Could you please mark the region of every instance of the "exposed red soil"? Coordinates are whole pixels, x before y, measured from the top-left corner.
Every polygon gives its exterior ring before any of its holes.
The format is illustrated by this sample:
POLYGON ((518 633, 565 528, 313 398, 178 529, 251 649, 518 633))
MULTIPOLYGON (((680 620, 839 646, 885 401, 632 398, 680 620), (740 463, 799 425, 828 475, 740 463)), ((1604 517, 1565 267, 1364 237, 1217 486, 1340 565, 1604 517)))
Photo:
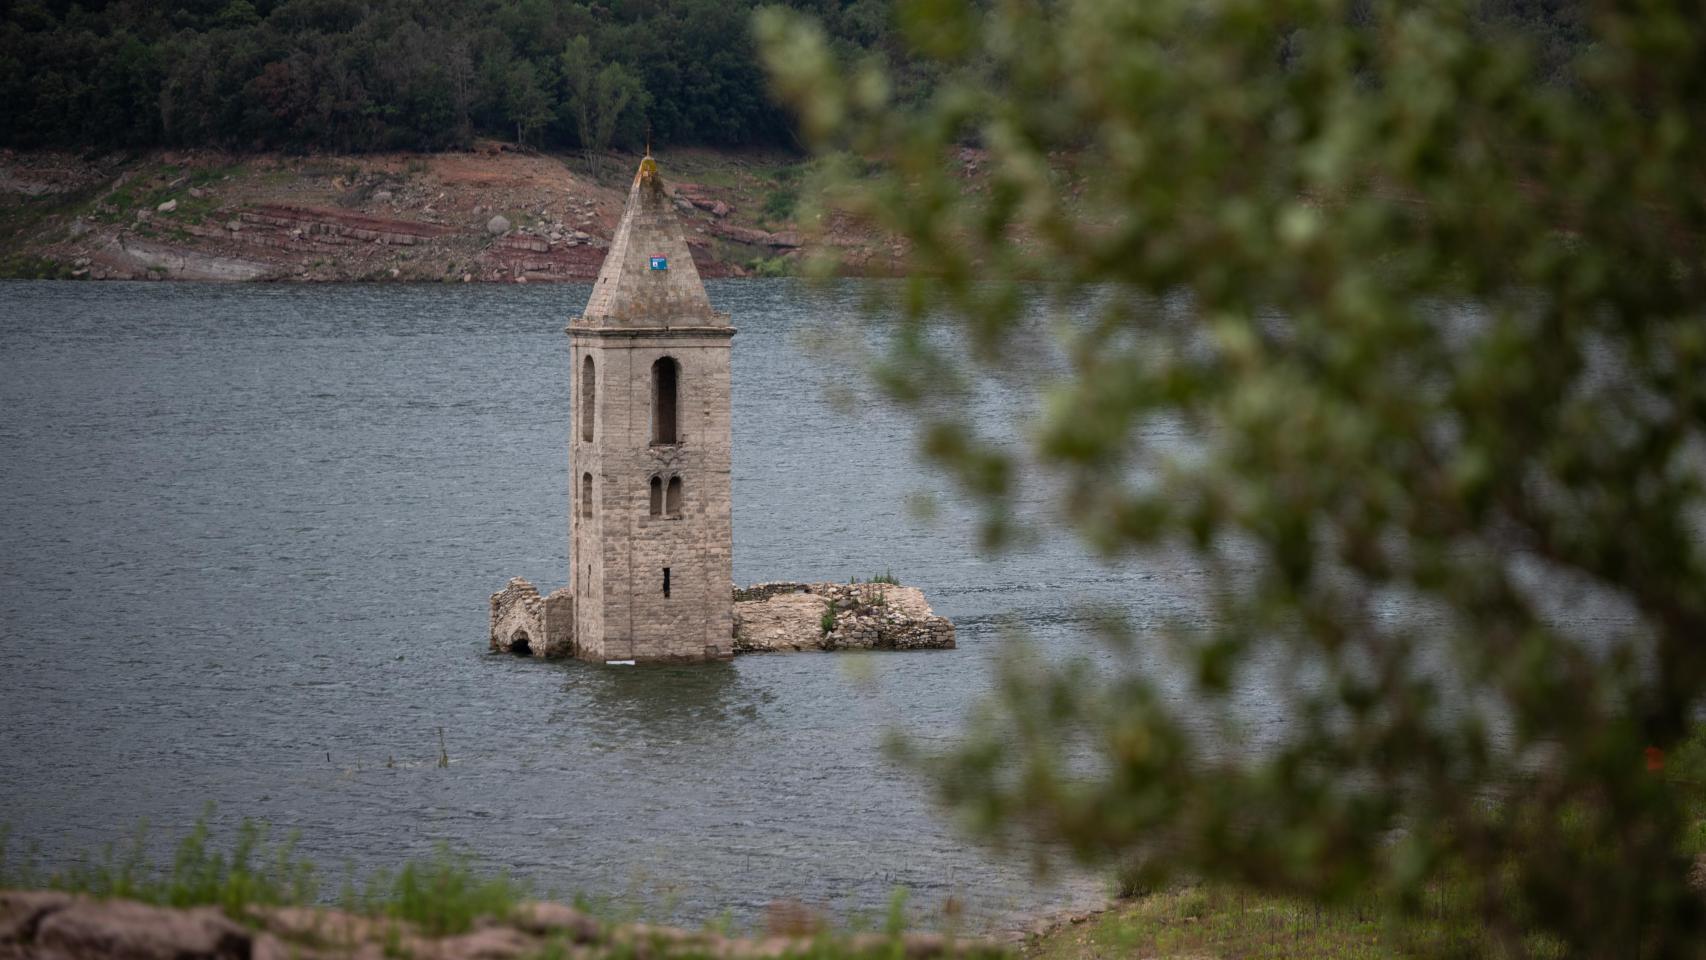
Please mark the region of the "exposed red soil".
MULTIPOLYGON (((622 210, 632 158, 608 158, 599 164, 597 177, 560 158, 483 143, 480 149, 463 153, 296 157, 194 151, 89 159, 61 153, 0 151, 0 254, 52 260, 78 276, 97 278, 267 279, 309 281, 377 280, 521 282, 584 281, 595 278, 622 210)), ((672 187, 697 266, 706 277, 741 276, 751 262, 798 255, 802 242, 794 226, 751 218, 780 160, 731 159, 697 150, 691 162, 724 180, 716 187, 689 180, 672 187)), ((670 182, 670 157, 661 156, 666 182, 670 182)))

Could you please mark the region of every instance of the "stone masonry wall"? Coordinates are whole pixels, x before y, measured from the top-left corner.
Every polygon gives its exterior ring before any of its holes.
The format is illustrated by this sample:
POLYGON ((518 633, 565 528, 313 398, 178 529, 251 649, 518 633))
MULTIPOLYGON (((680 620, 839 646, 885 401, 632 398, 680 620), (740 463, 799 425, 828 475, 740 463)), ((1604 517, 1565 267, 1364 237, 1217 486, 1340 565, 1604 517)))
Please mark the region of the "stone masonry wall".
POLYGON ((574 655, 574 598, 572 589, 565 587, 554 591, 546 597, 543 610, 545 643, 544 655, 550 657, 565 657, 574 655))
POLYGON ((726 590, 732 574, 729 330, 594 331, 571 326, 573 369, 583 376, 585 357, 593 358, 596 381, 594 437, 582 441, 577 419, 570 448, 575 485, 571 551, 578 598, 576 636, 582 638, 580 655, 588 659, 678 660, 727 658, 733 617, 726 590), (652 444, 652 365, 665 356, 678 363, 677 443, 652 444), (650 481, 655 475, 666 486, 672 476, 681 479, 681 505, 676 515, 650 515, 650 481), (592 512, 585 516, 580 489, 592 477, 592 512), (663 592, 663 569, 670 569, 670 594, 663 592))

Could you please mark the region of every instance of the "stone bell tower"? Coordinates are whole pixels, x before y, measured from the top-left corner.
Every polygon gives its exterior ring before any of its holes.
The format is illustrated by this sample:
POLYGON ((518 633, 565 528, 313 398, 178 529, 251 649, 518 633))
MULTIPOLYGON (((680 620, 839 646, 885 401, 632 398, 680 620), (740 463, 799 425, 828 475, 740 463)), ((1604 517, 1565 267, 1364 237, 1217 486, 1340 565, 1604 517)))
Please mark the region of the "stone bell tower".
POLYGON ((733 330, 728 316, 712 310, 656 163, 648 154, 639 165, 622 217, 584 313, 568 324, 575 395, 570 453, 571 501, 570 544, 575 656, 590 660, 647 662, 722 659, 732 656, 732 568, 730 364, 733 330))

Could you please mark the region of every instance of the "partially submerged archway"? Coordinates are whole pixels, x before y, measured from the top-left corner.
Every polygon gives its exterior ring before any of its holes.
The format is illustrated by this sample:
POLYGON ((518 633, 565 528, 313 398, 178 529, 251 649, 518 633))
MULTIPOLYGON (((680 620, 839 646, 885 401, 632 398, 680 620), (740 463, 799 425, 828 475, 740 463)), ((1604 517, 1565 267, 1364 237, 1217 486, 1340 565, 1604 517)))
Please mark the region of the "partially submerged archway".
POLYGON ((518 656, 531 656, 532 652, 530 636, 524 631, 519 630, 512 634, 507 645, 509 652, 518 656))

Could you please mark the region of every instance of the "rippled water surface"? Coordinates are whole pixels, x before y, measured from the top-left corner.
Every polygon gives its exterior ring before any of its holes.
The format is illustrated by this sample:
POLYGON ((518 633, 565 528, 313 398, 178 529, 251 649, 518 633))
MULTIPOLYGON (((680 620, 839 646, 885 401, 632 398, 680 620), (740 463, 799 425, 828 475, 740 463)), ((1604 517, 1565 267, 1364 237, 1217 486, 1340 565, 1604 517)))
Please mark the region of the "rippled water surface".
MULTIPOLYGON (((857 288, 819 298, 789 280, 711 283, 712 300, 734 315, 734 520, 736 580, 843 579, 893 569, 959 625, 957 652, 750 656, 708 667, 627 670, 486 654, 487 595, 516 574, 552 589, 566 581, 567 318, 585 302, 587 286, 435 288, 8 283, 0 289, 0 819, 58 865, 147 823, 166 844, 215 801, 220 825, 248 815, 301 833, 304 850, 329 873, 393 866, 445 842, 554 891, 640 897, 652 912, 692 921, 728 911, 748 922, 779 897, 824 904, 842 915, 880 912, 895 886, 909 887, 922 914, 956 894, 982 921, 1094 899, 1102 888, 1091 877, 1040 886, 1023 858, 996 859, 963 840, 912 779, 883 761, 879 737, 897 723, 926 737, 950 736, 987 682, 1009 620, 1058 651, 1088 648, 1084 603, 1118 603, 1145 622, 1179 613, 1189 572, 1101 567, 1064 540, 985 560, 954 492, 913 460, 910 422, 871 403, 862 375, 805 348, 803 332, 857 312, 857 288), (933 524, 911 518, 905 498, 934 491, 943 507, 933 524), (451 764, 438 768, 440 727, 451 764)), ((1020 412, 1027 401, 994 389, 984 399, 996 412, 1020 412)))

